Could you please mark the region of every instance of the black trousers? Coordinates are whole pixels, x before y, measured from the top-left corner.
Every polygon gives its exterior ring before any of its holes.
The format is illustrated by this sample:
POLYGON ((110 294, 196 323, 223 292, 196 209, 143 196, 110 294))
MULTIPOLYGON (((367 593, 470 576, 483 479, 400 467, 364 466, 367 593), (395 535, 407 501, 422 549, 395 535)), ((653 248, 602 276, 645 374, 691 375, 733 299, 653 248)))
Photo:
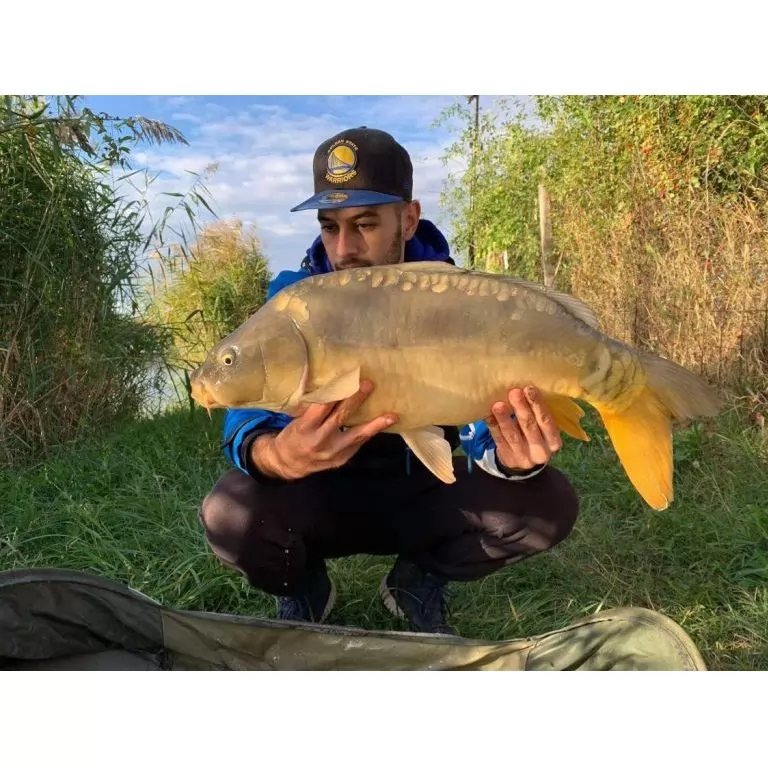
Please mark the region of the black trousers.
POLYGON ((447 486, 417 463, 411 474, 343 468, 319 473, 295 482, 257 481, 236 468, 224 474, 204 500, 199 514, 211 549, 222 562, 241 571, 252 586, 276 595, 297 594, 309 565, 325 559, 364 553, 406 556, 424 569, 449 580, 466 581, 482 578, 501 568, 550 549, 569 535, 579 512, 576 493, 564 475, 550 466, 527 481, 509 481, 491 476, 476 466, 469 473, 465 459, 454 459, 457 482, 447 486))

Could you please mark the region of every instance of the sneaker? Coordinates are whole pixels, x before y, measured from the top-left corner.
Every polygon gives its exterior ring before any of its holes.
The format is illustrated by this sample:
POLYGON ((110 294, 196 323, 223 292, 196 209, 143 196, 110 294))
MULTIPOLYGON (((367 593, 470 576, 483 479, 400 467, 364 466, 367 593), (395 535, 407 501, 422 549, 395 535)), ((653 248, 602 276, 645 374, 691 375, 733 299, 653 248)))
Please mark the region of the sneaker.
POLYGON ((336 589, 328 574, 325 563, 321 561, 319 565, 309 571, 304 590, 298 595, 289 597, 281 596, 277 598, 278 607, 277 612, 277 619, 286 621, 320 623, 324 622, 334 605, 336 597, 336 589))
POLYGON ((447 611, 445 581, 432 574, 423 572, 416 564, 399 557, 390 571, 384 578, 380 587, 380 595, 387 609, 395 616, 408 621, 411 631, 438 634, 457 635, 456 630, 447 623, 446 616, 447 611))

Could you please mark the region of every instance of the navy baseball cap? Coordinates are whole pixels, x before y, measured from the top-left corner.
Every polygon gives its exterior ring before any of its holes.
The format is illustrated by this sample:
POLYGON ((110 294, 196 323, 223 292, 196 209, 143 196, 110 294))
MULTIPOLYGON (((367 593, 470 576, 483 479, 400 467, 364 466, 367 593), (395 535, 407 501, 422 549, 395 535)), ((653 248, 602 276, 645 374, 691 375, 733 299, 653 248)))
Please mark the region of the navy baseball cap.
POLYGON ((293 212, 303 210, 369 206, 408 201, 412 199, 413 173, 412 162, 407 151, 386 131, 362 127, 343 131, 323 142, 316 150, 313 165, 315 195, 289 210, 293 212))

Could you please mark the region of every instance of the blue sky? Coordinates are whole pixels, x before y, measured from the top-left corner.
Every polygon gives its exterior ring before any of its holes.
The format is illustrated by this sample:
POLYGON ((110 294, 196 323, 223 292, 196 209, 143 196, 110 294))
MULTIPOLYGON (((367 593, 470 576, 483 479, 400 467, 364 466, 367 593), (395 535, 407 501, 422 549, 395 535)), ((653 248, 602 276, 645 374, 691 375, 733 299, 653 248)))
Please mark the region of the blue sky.
MULTIPOLYGON (((93 109, 122 117, 140 115, 168 122, 180 130, 190 145, 141 146, 134 153, 134 164, 163 175, 152 187, 155 191, 188 189, 192 179, 186 171, 201 172, 213 162, 219 167, 207 183, 219 218, 237 217, 247 225, 253 224, 274 272, 296 267, 319 230, 313 211, 290 213, 290 208, 313 194, 312 157, 317 144, 342 129, 364 124, 390 131, 410 152, 414 165, 414 194, 421 200, 424 217, 433 220, 450 236, 445 214, 439 209, 439 197, 449 170, 440 158, 454 137, 449 132, 431 127, 444 108, 465 96, 306 96, 247 97, 243 96, 86 96, 85 103, 93 109)), ((496 98, 483 96, 480 108, 493 108, 496 98)), ((169 199, 156 198, 158 211, 169 199)))

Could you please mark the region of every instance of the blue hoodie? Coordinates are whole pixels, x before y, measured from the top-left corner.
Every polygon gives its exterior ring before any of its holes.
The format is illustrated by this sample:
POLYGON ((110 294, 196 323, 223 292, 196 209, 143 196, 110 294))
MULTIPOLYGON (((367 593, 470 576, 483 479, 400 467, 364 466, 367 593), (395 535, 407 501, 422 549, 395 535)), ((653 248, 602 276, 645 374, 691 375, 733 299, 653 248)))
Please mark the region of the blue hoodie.
MULTIPOLYGON (((223 448, 226 458, 243 472, 248 473, 245 461, 249 444, 261 433, 283 429, 291 420, 290 416, 261 409, 229 409, 226 414, 223 429, 224 444, 223 448)), ((438 228, 429 220, 421 219, 413 238, 406 242, 404 262, 423 261, 440 261, 454 264, 447 241, 438 228)), ((459 431, 460 443, 470 468, 473 460, 479 462, 494 474, 495 445, 485 422, 480 421, 462 427, 459 431)), ((330 272, 332 268, 319 235, 307 251, 306 256, 298 271, 281 271, 271 282, 268 288, 267 300, 283 288, 308 276, 330 272)), ((403 442, 403 449, 408 459, 410 452, 403 442)), ((407 460, 404 466, 410 466, 407 460)))

